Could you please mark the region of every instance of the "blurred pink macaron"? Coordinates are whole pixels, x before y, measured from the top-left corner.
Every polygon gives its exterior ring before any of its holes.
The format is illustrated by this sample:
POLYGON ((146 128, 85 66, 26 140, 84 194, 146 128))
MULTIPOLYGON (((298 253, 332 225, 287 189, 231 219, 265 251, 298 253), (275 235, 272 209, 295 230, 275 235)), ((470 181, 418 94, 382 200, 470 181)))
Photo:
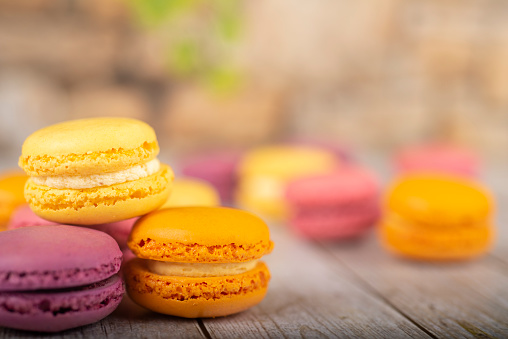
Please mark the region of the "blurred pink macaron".
POLYGON ((290 208, 290 215, 289 224, 296 232, 305 237, 313 239, 330 240, 346 239, 360 236, 370 229, 379 218, 380 214, 379 200, 380 196, 380 189, 377 178, 370 172, 357 166, 345 166, 331 173, 301 178, 290 183, 287 188, 286 195, 290 208))
POLYGON ((183 175, 200 179, 206 181, 215 187, 219 194, 221 201, 226 202, 231 202, 233 198, 233 193, 235 190, 237 182, 237 168, 241 157, 241 153, 236 151, 225 151, 215 151, 199 154, 185 160, 182 167, 182 171, 183 175))
POLYGON ((400 151, 395 158, 395 169, 398 175, 402 175, 421 172, 447 174, 470 178, 474 178, 478 177, 480 170, 480 161, 477 155, 471 150, 458 146, 446 144, 429 144, 423 145, 408 147, 400 151))
MULTIPOLYGON (((30 226, 46 226, 61 225, 61 224, 46 220, 38 216, 30 209, 28 205, 24 205, 16 210, 11 217, 7 225, 7 229, 13 229, 30 226)), ((134 218, 112 223, 94 225, 84 226, 85 227, 98 230, 107 233, 116 240, 121 249, 127 248, 127 240, 131 230, 135 222, 138 218, 134 218)))

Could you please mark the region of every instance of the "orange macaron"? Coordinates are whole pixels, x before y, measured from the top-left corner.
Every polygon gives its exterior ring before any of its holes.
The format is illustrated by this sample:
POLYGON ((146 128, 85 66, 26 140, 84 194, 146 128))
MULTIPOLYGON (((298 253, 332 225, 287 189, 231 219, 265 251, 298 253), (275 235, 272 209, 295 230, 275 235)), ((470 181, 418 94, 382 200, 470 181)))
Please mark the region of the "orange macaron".
POLYGON ((485 253, 493 242, 494 230, 492 219, 493 201, 489 192, 479 184, 469 180, 439 175, 425 175, 421 174, 405 177, 396 182, 389 191, 386 201, 386 212, 380 227, 380 231, 383 242, 393 252, 412 258, 426 260, 455 260, 471 258, 485 253))
POLYGON ((25 184, 28 178, 28 176, 21 172, 14 171, 12 172, 7 172, 0 175, 0 230, 4 229, 11 216, 15 209, 21 205, 26 203, 23 192, 25 184))
POLYGON ((189 318, 224 316, 243 311, 261 302, 267 291, 270 274, 266 265, 258 259, 271 252, 273 246, 267 225, 255 215, 236 209, 220 207, 181 207, 155 211, 139 219, 133 228, 127 245, 138 258, 129 261, 125 268, 125 272, 128 294, 136 303, 153 311, 165 314, 189 318))

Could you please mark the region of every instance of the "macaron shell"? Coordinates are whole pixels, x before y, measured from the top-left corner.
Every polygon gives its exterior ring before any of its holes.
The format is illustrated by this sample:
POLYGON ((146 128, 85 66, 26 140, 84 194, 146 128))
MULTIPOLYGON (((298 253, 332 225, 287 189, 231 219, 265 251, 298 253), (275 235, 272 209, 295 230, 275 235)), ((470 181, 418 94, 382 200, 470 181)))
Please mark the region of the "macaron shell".
POLYGON ((161 208, 193 206, 216 206, 220 205, 220 199, 216 190, 209 184, 203 181, 192 179, 176 179, 173 183, 173 189, 170 196, 161 208))
POLYGON ((122 259, 122 253, 114 239, 104 233, 86 228, 64 225, 60 226, 41 226, 25 227, 0 233, 0 287, 0 291, 22 291, 71 287, 85 285, 106 279, 119 271, 122 259))
POLYGON ((16 172, 6 173, 0 176, 0 230, 4 228, 16 208, 26 203, 23 192, 25 184, 28 178, 25 174, 16 172))
POLYGON ((125 118, 92 118, 64 122, 46 127, 35 132, 26 139, 22 147, 22 154, 18 164, 30 175, 84 175, 88 174, 118 171, 153 159, 158 154, 159 150, 154 130, 147 124, 137 120, 125 118))
POLYGON ((364 210, 359 209, 350 211, 332 210, 313 213, 309 215, 294 215, 289 224, 296 232, 302 236, 313 239, 320 239, 324 240, 333 239, 344 239, 359 236, 363 234, 367 231, 372 228, 379 218, 380 212, 378 208, 370 207, 364 210))
POLYGON ((142 306, 154 311, 165 314, 188 318, 225 316, 243 311, 261 302, 265 295, 267 290, 270 274, 264 263, 260 262, 255 269, 238 275, 221 277, 197 278, 160 276, 146 270, 141 259, 133 259, 126 264, 125 273, 127 281, 127 291, 132 300, 142 306))
POLYGON ((402 178, 392 186, 388 193, 387 202, 388 209, 408 219, 423 223, 441 225, 445 227, 453 225, 472 225, 485 222, 489 217, 492 211, 493 200, 489 192, 479 184, 471 181, 440 175, 414 175, 402 178))
POLYGON ((222 207, 182 207, 155 211, 139 219, 133 227, 128 243, 129 248, 139 257, 149 259, 168 261, 185 262, 239 262, 257 259, 270 252, 274 244, 270 241, 268 226, 258 217, 247 212, 235 209, 222 207))
POLYGON ((162 165, 161 170, 154 174, 144 178, 115 185, 76 190, 72 189, 58 189, 34 184, 31 180, 28 181, 25 190, 25 195, 32 210, 42 218, 60 223, 83 225, 90 225, 114 222, 143 215, 160 207, 167 199, 170 193, 174 174, 168 166, 162 165))
POLYGON ((350 205, 364 202, 378 197, 379 193, 379 185, 377 180, 372 173, 364 169, 357 167, 348 166, 327 174, 304 177, 293 181, 288 184, 286 191, 286 195, 290 204, 294 206, 304 206, 308 207, 312 206, 331 205, 350 205))
POLYGON ((461 260, 476 257, 485 253, 492 245, 494 234, 494 229, 491 225, 485 224, 474 227, 467 227, 457 228, 450 230, 433 230, 417 224, 411 225, 406 223, 384 222, 380 228, 380 233, 382 241, 386 248, 395 253, 401 255, 415 259, 426 260, 461 260))
POLYGON ((237 193, 236 199, 238 206, 261 216, 275 220, 282 220, 288 217, 289 209, 287 203, 283 198, 277 197, 269 198, 255 194, 252 192, 247 192, 243 191, 237 193))
POLYGON ((432 145, 427 145, 412 147, 401 151, 395 159, 396 169, 399 174, 403 174, 423 172, 445 173, 467 177, 474 178, 478 176, 480 164, 480 160, 473 152, 466 149, 451 145, 430 144, 432 145))
POLYGON ((195 156, 186 160, 182 168, 183 175, 201 179, 213 185, 220 195, 221 200, 226 201, 231 201, 234 189, 236 187, 237 177, 237 170, 238 164, 241 158, 241 153, 233 151, 218 151, 214 152, 195 156))
POLYGON ((255 149, 245 155, 240 164, 239 170, 240 176, 261 175, 268 175, 279 179, 290 180, 298 177, 304 175, 324 173, 334 168, 338 163, 337 159, 332 153, 314 148, 310 147, 303 147, 280 145, 282 146, 272 146, 255 149))
POLYGON ((31 226, 44 226, 61 225, 55 222, 46 220, 38 216, 32 211, 28 205, 24 205, 16 209, 16 210, 12 215, 7 225, 7 229, 13 229, 31 226))
POLYGON ((44 292, 40 291, 27 293, 21 292, 0 292, 0 326, 23 330, 47 332, 56 332, 96 322, 104 318, 114 311, 121 302, 125 290, 122 281, 117 274, 110 278, 97 284, 77 288, 70 290, 44 292))

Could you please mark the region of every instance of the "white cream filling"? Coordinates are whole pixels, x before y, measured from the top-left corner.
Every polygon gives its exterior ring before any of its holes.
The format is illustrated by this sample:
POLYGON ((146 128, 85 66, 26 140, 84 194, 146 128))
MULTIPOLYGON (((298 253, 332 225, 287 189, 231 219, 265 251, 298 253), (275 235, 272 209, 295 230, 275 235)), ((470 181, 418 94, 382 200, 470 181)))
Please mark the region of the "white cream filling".
POLYGON ((186 263, 168 262, 152 260, 146 260, 148 269, 153 273, 164 276, 204 277, 225 276, 241 274, 255 268, 259 260, 254 260, 238 263, 186 263))
POLYGON ((36 184, 61 189, 67 188, 74 189, 83 189, 118 184, 143 178, 156 173, 160 168, 160 163, 158 159, 154 159, 146 163, 134 166, 130 168, 116 172, 96 174, 82 176, 78 175, 74 176, 43 176, 31 177, 32 182, 36 184))

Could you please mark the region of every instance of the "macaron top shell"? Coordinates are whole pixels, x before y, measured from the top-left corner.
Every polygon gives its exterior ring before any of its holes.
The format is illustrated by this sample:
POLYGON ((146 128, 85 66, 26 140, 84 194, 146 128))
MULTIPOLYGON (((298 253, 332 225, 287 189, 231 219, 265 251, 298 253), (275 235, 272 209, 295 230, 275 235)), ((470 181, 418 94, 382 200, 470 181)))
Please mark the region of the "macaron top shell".
POLYGON ((322 150, 310 147, 298 146, 282 146, 269 146, 256 149, 246 154, 241 163, 239 171, 241 175, 264 175, 273 177, 284 180, 289 180, 302 175, 324 173, 334 168, 337 164, 337 159, 332 153, 322 150))
POLYGON ((179 208, 164 209, 150 213, 138 220, 134 226, 127 244, 138 257, 156 260, 180 262, 242 262, 260 258, 272 250, 273 244, 270 240, 268 227, 260 218, 250 213, 236 209, 220 207, 183 207, 179 208))
POLYGON ((122 253, 114 239, 105 233, 90 229, 64 225, 60 226, 40 226, 26 227, 7 231, 0 233, 0 287, 0 291, 11 291, 45 289, 79 286, 103 280, 118 272, 120 268, 122 257, 122 253))
POLYGON ((422 223, 441 226, 445 225, 450 226, 457 225, 466 226, 487 221, 492 211, 492 199, 489 192, 481 186, 471 181, 452 177, 437 175, 414 175, 403 178, 394 184, 388 195, 387 202, 389 210, 399 215, 422 223))
POLYGON ((467 149, 452 145, 442 144, 430 144, 428 145, 414 146, 403 150, 396 156, 396 163, 400 171, 409 172, 431 172, 459 174, 467 174, 473 176, 478 174, 477 172, 481 162, 475 153, 467 149))
POLYGON ((145 123, 134 119, 122 118, 91 118, 89 119, 73 120, 49 126, 35 132, 26 139, 22 147, 22 154, 19 160, 19 165, 30 175, 58 175, 89 174, 118 171, 154 159, 159 150, 154 130, 145 123))
POLYGON ((290 182, 286 190, 286 195, 290 203, 300 205, 311 206, 309 205, 338 204, 360 201, 377 197, 379 190, 379 185, 377 180, 373 174, 368 171, 358 167, 348 166, 327 174, 305 177, 290 182))

